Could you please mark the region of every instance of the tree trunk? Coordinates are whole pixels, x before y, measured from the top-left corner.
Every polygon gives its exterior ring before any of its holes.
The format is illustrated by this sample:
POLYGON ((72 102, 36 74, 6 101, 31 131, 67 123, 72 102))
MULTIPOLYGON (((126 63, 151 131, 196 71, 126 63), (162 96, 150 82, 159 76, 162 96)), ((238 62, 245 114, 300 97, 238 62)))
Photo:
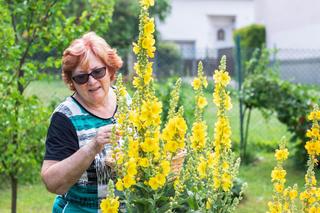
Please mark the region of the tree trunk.
POLYGON ((17 195, 18 179, 13 175, 11 175, 11 213, 16 213, 17 211, 16 212, 17 202, 17 195))

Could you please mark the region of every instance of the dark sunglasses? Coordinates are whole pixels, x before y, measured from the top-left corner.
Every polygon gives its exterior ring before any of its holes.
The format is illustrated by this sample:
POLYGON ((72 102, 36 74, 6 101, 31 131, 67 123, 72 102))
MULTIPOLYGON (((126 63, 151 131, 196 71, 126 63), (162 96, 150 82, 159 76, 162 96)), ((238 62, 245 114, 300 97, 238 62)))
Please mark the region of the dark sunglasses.
POLYGON ((99 79, 103 78, 106 74, 106 67, 100 67, 102 68, 98 68, 91 71, 90 73, 86 74, 81 74, 73 76, 72 79, 78 84, 84 84, 88 82, 89 78, 89 76, 91 76, 95 79, 99 79))

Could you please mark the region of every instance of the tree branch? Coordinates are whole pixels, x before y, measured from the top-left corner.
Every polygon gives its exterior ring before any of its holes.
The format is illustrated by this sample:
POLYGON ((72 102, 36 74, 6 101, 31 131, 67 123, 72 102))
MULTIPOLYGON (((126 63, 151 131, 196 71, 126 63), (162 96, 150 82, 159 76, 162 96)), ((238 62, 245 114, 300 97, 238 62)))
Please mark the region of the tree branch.
MULTIPOLYGON (((36 37, 36 33, 38 29, 42 27, 49 17, 50 15, 50 10, 57 2, 57 0, 56 0, 50 5, 48 5, 47 10, 43 19, 41 20, 39 25, 33 29, 33 31, 31 37, 28 37, 28 41, 27 46, 21 58, 20 59, 19 65, 17 71, 17 75, 18 79, 24 75, 22 68, 23 64, 24 64, 28 53, 32 43, 33 43, 36 37)), ((20 95, 21 94, 22 94, 25 88, 18 82, 20 95)))
POLYGON ((16 27, 16 18, 13 11, 14 11, 13 4, 12 6, 12 1, 10 0, 8 0, 7 3, 9 6, 9 12, 11 17, 12 25, 14 31, 15 39, 15 43, 17 44, 19 40, 18 37, 18 33, 16 27))

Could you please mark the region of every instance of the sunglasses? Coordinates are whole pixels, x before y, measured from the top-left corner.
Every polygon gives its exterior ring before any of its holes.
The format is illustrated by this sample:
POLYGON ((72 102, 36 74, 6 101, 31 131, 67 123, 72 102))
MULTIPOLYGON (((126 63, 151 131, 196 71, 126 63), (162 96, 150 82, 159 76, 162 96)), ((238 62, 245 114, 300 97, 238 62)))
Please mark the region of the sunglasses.
POLYGON ((86 74, 81 74, 73 76, 72 79, 78 84, 84 84, 88 82, 89 78, 89 76, 92 76, 95 80, 103 78, 106 74, 106 67, 100 67, 102 68, 98 68, 91 71, 90 73, 86 74))

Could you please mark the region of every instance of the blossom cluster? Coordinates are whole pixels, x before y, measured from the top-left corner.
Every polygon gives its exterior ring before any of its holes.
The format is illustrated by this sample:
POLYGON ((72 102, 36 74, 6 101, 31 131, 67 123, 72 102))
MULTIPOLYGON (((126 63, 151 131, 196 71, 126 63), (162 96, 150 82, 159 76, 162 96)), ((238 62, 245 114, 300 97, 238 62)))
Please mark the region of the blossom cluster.
POLYGON ((296 211, 295 201, 298 195, 297 186, 289 187, 285 188, 286 178, 287 173, 283 166, 283 162, 288 159, 289 153, 286 147, 286 142, 283 138, 280 144, 279 149, 277 149, 275 153, 275 157, 277 161, 277 166, 272 170, 271 175, 272 181, 274 188, 274 193, 272 201, 268 202, 269 213, 290 213, 296 211))

